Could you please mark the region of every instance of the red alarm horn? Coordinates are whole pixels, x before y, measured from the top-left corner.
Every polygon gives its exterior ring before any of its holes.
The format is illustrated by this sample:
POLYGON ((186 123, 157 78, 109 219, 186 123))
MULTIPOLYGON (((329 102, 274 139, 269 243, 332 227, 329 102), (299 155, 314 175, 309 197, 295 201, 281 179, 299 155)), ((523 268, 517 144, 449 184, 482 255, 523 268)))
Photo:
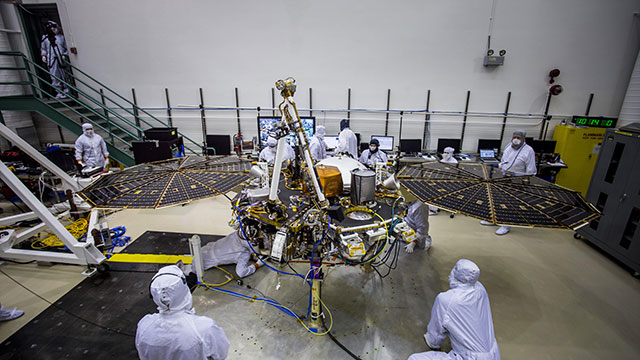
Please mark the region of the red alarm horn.
POLYGON ((549 91, 551 95, 558 95, 563 91, 563 87, 560 85, 554 85, 550 87, 549 91))

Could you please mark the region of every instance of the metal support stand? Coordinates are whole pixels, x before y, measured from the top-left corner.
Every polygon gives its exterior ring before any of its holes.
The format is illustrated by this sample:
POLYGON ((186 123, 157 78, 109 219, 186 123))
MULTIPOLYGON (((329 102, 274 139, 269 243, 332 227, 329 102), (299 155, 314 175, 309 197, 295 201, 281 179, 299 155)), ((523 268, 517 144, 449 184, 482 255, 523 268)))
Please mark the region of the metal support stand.
POLYGON ((197 235, 193 235, 189 240, 189 244, 191 255, 193 256, 192 265, 192 269, 195 273, 197 277, 198 282, 203 282, 203 277, 204 269, 203 260, 201 252, 201 238, 197 235))
MULTIPOLYGON (((43 222, 40 226, 26 231, 30 235, 34 234, 46 225, 67 247, 73 253, 68 253, 23 249, 15 249, 11 247, 25 237, 25 233, 17 234, 13 232, 0 237, 0 257, 16 259, 22 259, 73 264, 90 265, 89 269, 82 274, 90 275, 96 270, 90 266, 98 266, 106 260, 105 256, 96 248, 94 243, 88 238, 86 242, 78 242, 58 220, 26 187, 4 164, 0 162, 0 177, 43 222)), ((92 216, 98 216, 97 211, 92 213, 92 216)))
POLYGON ((28 155, 57 177, 61 179, 65 185, 74 191, 79 191, 83 187, 76 181, 33 147, 4 125, 0 124, 0 135, 17 146, 28 155))

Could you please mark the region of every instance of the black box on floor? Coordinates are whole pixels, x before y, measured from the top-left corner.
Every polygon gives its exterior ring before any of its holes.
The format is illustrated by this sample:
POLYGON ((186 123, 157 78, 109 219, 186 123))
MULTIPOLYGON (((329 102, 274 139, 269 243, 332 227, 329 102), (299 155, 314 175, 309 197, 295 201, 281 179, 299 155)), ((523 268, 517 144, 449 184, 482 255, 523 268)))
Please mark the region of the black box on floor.
POLYGON ((136 141, 132 142, 135 162, 138 164, 155 161, 170 159, 174 157, 179 157, 184 156, 183 137, 178 137, 177 139, 170 141, 136 141))
POLYGON ((147 140, 170 141, 176 140, 179 136, 178 133, 177 128, 151 128, 144 131, 144 135, 147 140))
POLYGON ((75 155, 75 149, 59 148, 46 152, 45 155, 49 160, 66 172, 75 170, 75 162, 76 164, 75 155))

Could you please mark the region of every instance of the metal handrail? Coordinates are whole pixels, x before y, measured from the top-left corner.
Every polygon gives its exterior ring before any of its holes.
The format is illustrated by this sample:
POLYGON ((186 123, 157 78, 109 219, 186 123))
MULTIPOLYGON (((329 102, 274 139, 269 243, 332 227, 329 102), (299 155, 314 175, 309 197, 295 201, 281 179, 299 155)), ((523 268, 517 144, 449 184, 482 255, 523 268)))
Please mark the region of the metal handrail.
MULTIPOLYGON (((101 82, 94 78, 88 74, 65 60, 64 63, 85 76, 124 101, 129 104, 132 108, 142 112, 152 119, 166 127, 164 123, 153 115, 148 112, 109 88, 101 82)), ((105 99, 106 98, 116 105, 129 113, 133 116, 136 115, 128 111, 128 109, 117 103, 105 95, 105 99)), ((198 143, 183 134, 181 134, 182 137, 197 146, 200 147, 198 143)), ((76 77, 73 77, 78 80, 86 86, 97 92, 96 90, 92 88, 87 84, 83 81, 76 77)), ((149 126, 154 127, 142 118, 141 118, 139 119, 149 126)), ((190 148, 185 147, 194 154, 198 154, 190 148)))
MULTIPOLYGON (((85 114, 79 112, 61 99, 57 98, 52 94, 38 86, 37 89, 46 94, 59 103, 66 107, 73 112, 83 118, 88 122, 92 123, 92 124, 106 132, 111 136, 117 138, 121 142, 130 147, 133 145, 117 135, 110 132, 99 124, 94 121, 85 114)), ((48 85, 53 86, 50 82, 36 74, 33 74, 34 76, 48 85)), ((104 119, 104 116, 100 116, 99 113, 100 118, 104 119)), ((115 146, 112 141, 111 145, 115 146)))
MULTIPOLYGON (((32 65, 48 74, 53 78, 58 80, 79 93, 84 95, 85 94, 64 80, 52 74, 48 71, 25 57, 21 52, 0 52, 0 55, 19 56, 22 58, 25 71, 28 76, 30 81, 20 81, 0 82, 0 84, 11 85, 27 85, 31 86, 35 96, 35 89, 36 89, 52 98, 82 118, 93 124, 106 132, 112 137, 116 138, 130 148, 132 144, 128 142, 112 132, 107 130, 103 127, 94 121, 85 114, 79 112, 74 108, 57 98, 55 96, 39 86, 33 79, 34 77, 48 85, 53 87, 52 82, 40 76, 35 72, 31 71, 27 64, 32 65)), ((74 101, 74 105, 78 104, 103 120, 110 121, 105 116, 97 112, 79 100, 72 97, 70 98, 74 101)), ((117 127, 134 138, 136 135, 114 123, 117 127)), ((112 140, 111 145, 116 146, 112 140)))
MULTIPOLYGON (((96 104, 101 108, 107 111, 120 119, 137 130, 142 130, 118 113, 110 110, 100 102, 63 79, 56 76, 29 59, 23 56, 23 61, 25 61, 25 68, 27 63, 34 66, 38 69, 47 73, 53 78, 58 80, 70 89, 75 91, 96 104)), ((88 106, 74 97, 70 97, 83 107, 90 111, 95 115, 107 121, 111 121, 103 115, 95 111, 89 106, 88 106)), ((138 137, 125 128, 116 123, 112 123, 117 127, 134 138, 138 137)), ((38 77, 41 81, 45 81, 48 84, 50 84, 35 73, 28 69, 26 71, 29 75, 38 77)))
MULTIPOLYGON (((52 86, 50 82, 42 78, 28 68, 27 64, 32 65, 36 68, 48 74, 53 78, 59 81, 68 88, 73 90, 95 104, 104 111, 111 114, 116 118, 122 121, 140 133, 144 130, 132 122, 113 109, 106 106, 85 92, 79 89, 65 80, 52 74, 46 69, 29 59, 22 52, 12 51, 0 51, 0 55, 21 57, 23 61, 24 69, 29 77, 30 82, 13 82, 12 85, 30 85, 35 96, 36 94, 35 88, 48 95, 52 96, 34 83, 32 76, 36 77, 40 80, 52 86)), ((64 63, 87 77, 91 80, 102 86, 108 91, 130 104, 133 108, 143 112, 154 120, 160 123, 164 126, 167 126, 145 110, 132 103, 100 82, 68 62, 64 61, 64 63)), ((103 114, 96 112, 93 108, 71 95, 70 98, 89 111, 103 120, 121 130, 133 138, 138 139, 137 135, 113 121, 103 114)), ((153 125, 144 119, 138 117, 130 111, 106 95, 102 94, 102 96, 116 105, 127 113, 139 119, 148 126, 153 127, 153 125)), ((101 93, 86 82, 67 72, 72 78, 98 94, 101 93)), ((199 155, 200 154, 187 146, 184 147, 193 154, 199 155)), ((181 134, 183 138, 199 146, 195 141, 181 134)), ((95 124, 99 127, 111 135, 113 131, 108 131, 99 125, 95 124)), ((73 109, 70 109, 84 118, 87 118, 73 109)), ((18 68, 9 70, 21 70, 18 68)), ((128 143, 120 138, 116 135, 123 142, 128 143)))

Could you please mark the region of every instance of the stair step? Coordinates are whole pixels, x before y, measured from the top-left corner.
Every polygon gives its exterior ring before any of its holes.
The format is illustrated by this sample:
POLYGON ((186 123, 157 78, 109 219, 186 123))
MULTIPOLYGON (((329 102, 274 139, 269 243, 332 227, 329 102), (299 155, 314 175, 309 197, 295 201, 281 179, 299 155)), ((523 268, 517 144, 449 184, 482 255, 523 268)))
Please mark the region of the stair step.
POLYGON ((44 102, 52 107, 57 108, 66 108, 63 104, 58 101, 61 101, 69 106, 73 106, 71 105, 76 102, 75 100, 71 99, 47 99, 42 101, 44 102))

